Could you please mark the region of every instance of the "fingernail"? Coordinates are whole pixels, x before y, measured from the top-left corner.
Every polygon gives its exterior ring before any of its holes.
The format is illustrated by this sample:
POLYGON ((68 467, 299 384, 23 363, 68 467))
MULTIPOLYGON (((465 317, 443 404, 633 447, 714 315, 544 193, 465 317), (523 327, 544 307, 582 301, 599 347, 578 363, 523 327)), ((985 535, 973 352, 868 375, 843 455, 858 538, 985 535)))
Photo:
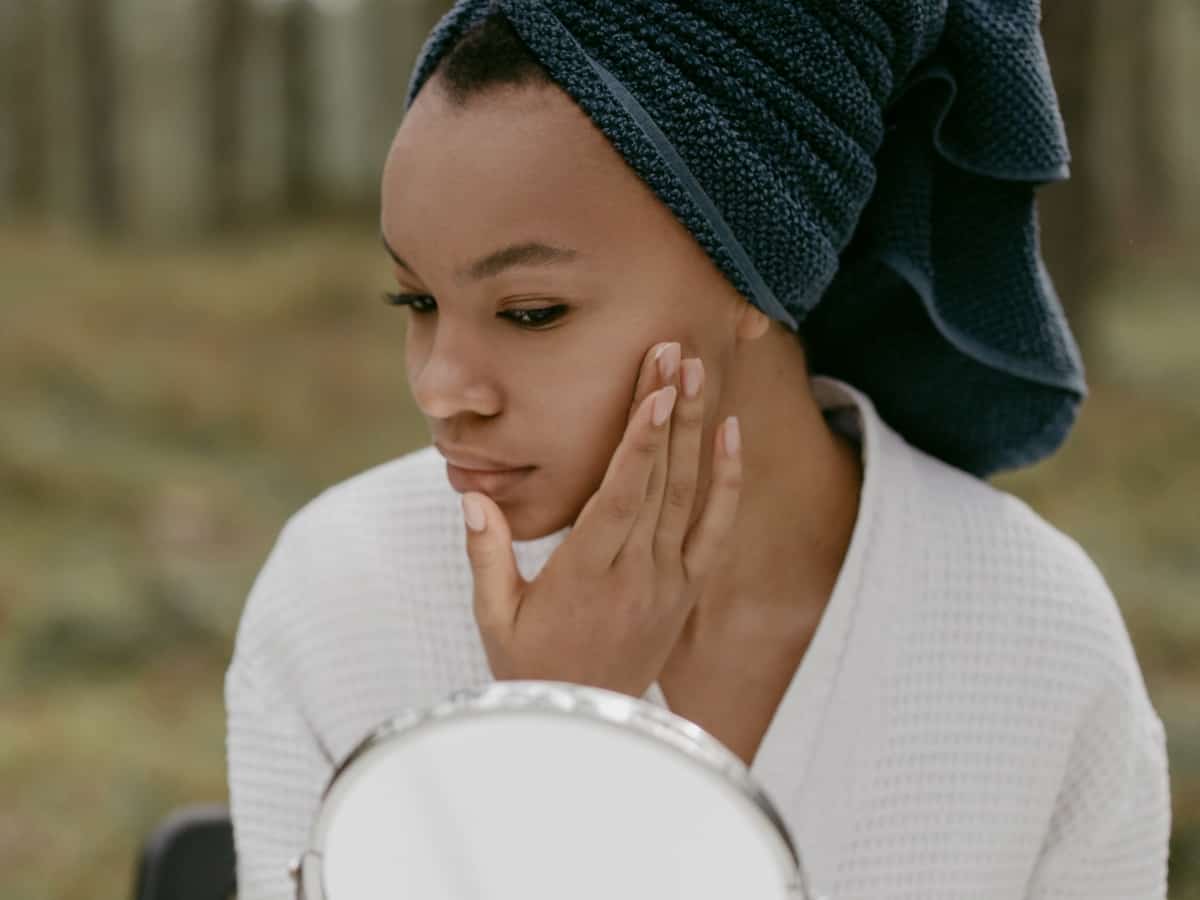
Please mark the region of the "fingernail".
POLYGON ((684 394, 689 398, 695 398, 699 392, 703 383, 704 373, 703 364, 699 358, 693 358, 682 361, 682 378, 684 394))
POLYGON ((462 499, 462 505, 465 521, 468 528, 475 532, 482 532, 486 525, 486 516, 479 499, 469 494, 463 494, 462 499))
POLYGON ((736 456, 740 451, 741 443, 739 422, 737 416, 732 416, 726 419, 726 426, 724 434, 724 440, 726 453, 731 457, 736 456))
POLYGON ((681 353, 680 345, 676 342, 671 342, 660 347, 656 355, 660 375, 663 380, 669 380, 673 378, 679 366, 681 353))
POLYGON ((673 408, 676 397, 676 390, 674 386, 669 386, 658 391, 653 402, 652 422, 656 426, 662 426, 669 417, 673 408))

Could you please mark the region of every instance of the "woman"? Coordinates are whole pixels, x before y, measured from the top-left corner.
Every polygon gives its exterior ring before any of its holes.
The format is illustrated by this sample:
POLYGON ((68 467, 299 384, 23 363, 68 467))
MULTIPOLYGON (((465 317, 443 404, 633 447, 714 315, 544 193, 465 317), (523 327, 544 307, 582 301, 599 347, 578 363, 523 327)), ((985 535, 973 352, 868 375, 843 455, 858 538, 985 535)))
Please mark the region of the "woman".
POLYGON ((1036 3, 738 2, 464 0, 442 20, 424 47, 382 179, 382 230, 407 318, 407 377, 434 444, 328 490, 290 520, 250 594, 228 675, 230 787, 243 899, 288 896, 287 863, 304 846, 322 787, 345 754, 383 718, 491 678, 545 678, 606 686, 662 704, 703 726, 741 756, 778 805, 821 892, 848 897, 1164 897, 1169 813, 1165 742, 1118 609, 1101 576, 1077 545, 979 477, 1046 456, 1065 438, 1084 392, 1078 356, 1038 256, 1032 188, 1065 174, 1066 150, 1038 33, 1036 3))

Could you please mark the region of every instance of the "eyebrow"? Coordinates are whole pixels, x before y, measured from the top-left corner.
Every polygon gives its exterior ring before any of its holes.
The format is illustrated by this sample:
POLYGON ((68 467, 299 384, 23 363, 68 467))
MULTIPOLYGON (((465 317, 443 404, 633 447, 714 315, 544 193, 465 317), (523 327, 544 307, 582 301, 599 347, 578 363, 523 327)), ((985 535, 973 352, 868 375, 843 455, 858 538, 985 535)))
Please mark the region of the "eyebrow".
MULTIPOLYGON (((459 278, 477 281, 493 277, 510 268, 518 266, 541 266, 565 263, 579 256, 578 251, 570 248, 558 247, 535 241, 526 241, 504 247, 485 255, 457 273, 459 278)), ((381 240, 387 253, 396 264, 412 274, 412 269, 389 245, 381 233, 381 240)))

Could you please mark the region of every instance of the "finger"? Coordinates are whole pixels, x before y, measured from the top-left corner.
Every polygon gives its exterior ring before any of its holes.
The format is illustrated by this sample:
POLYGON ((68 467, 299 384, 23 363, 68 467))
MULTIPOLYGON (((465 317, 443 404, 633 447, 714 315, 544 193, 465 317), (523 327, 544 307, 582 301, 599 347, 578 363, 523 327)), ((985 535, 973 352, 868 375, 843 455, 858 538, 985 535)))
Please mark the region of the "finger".
POLYGON ((520 599, 521 580, 513 552, 511 533, 503 512, 486 494, 470 492, 463 495, 462 501, 466 530, 466 546, 474 582, 474 606, 477 623, 484 628, 507 628, 515 619, 520 599))
MULTIPOLYGON (((676 342, 663 342, 651 346, 644 355, 634 390, 634 401, 631 407, 624 440, 632 434, 634 421, 638 413, 648 401, 650 394, 676 379, 681 354, 680 345, 676 342)), ((588 550, 590 564, 594 571, 602 571, 610 566, 628 539, 628 535, 616 530, 608 540, 601 539, 601 543, 590 542, 588 550), (608 545, 607 540, 621 542, 615 548, 608 545)), ((589 510, 605 500, 599 488, 576 519, 576 528, 594 518, 594 511, 589 514, 589 510)), ((662 487, 654 480, 666 477, 658 470, 666 466, 656 466, 651 472, 651 480, 647 486, 647 494, 662 487)), ((665 443, 660 448, 660 454, 665 453, 665 443)), ((626 512, 622 507, 617 514, 626 512)))
POLYGON ((571 538, 578 543, 580 563, 590 572, 603 572, 610 567, 627 541, 634 523, 645 502, 650 479, 660 448, 668 439, 668 424, 677 393, 675 386, 667 386, 648 396, 639 407, 629 428, 614 454, 600 486, 578 516, 571 538))
MULTIPOLYGON (((678 367, 680 357, 678 349, 671 351, 672 342, 663 342, 651 346, 643 357, 627 417, 627 426, 631 423, 637 410, 651 392, 669 383, 678 367)), ((674 346, 678 348, 677 342, 674 346)))
POLYGON ((709 572, 734 524, 742 484, 742 459, 739 423, 736 417, 728 417, 714 436, 713 475, 701 515, 688 535, 684 550, 684 566, 688 577, 693 579, 702 577, 709 572))
POLYGON ((656 560, 678 559, 691 522, 699 472, 704 420, 704 367, 699 357, 683 360, 681 368, 682 392, 672 417, 665 489, 660 511, 651 536, 656 560))
MULTIPOLYGON (((661 511, 669 470, 669 458, 674 440, 674 424, 667 423, 667 439, 659 444, 657 454, 647 487, 646 498, 624 547, 652 550, 655 532, 661 511)), ((663 345, 661 353, 655 354, 658 362, 658 379, 664 386, 673 385, 676 389, 676 403, 674 415, 678 415, 679 397, 679 382, 681 347, 677 342, 663 345)))

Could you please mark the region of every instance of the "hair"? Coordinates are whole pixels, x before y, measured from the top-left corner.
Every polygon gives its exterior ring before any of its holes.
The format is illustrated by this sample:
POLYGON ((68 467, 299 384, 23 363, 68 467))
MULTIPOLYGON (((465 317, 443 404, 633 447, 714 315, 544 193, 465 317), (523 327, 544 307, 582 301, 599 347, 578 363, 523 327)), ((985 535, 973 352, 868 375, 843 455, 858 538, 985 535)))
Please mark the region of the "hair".
POLYGON ((460 106, 465 105, 470 99, 502 86, 549 85, 555 84, 549 73, 525 44, 506 17, 500 11, 491 11, 488 16, 462 35, 442 58, 430 79, 437 78, 451 101, 460 106))

